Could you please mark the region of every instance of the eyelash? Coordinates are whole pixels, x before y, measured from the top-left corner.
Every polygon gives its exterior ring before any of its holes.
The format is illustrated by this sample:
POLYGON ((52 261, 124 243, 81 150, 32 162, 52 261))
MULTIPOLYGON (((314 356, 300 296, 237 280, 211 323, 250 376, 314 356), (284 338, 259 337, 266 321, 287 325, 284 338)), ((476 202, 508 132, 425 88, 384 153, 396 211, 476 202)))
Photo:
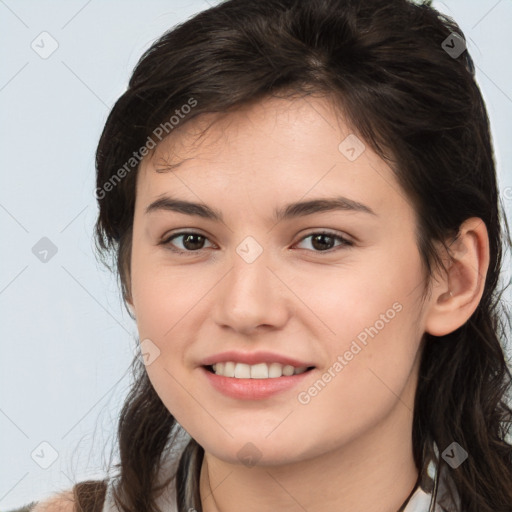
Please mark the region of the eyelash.
MULTIPOLYGON (((297 243, 301 242, 308 238, 318 235, 325 235, 342 243, 336 248, 334 248, 323 251, 311 251, 319 254, 326 253, 331 254, 337 250, 346 247, 352 247, 354 243, 335 233, 323 230, 319 230, 311 233, 300 239, 297 243)), ((205 249, 199 249, 195 251, 186 251, 174 248, 171 241, 182 236, 189 235, 196 235, 208 240, 203 234, 191 231, 181 231, 173 234, 160 242, 159 245, 165 246, 174 253, 181 254, 197 254, 205 249)))

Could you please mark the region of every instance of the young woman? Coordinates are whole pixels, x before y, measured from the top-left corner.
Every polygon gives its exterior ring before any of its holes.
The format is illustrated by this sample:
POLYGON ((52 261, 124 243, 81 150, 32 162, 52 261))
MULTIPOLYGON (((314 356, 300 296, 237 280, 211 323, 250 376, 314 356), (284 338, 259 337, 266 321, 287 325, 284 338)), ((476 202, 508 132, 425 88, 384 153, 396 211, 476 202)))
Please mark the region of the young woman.
POLYGON ((510 374, 504 355, 509 317, 500 298, 503 248, 511 242, 500 207, 487 115, 460 28, 431 7, 402 0, 229 0, 199 14, 165 34, 140 58, 126 91, 116 103, 106 123, 97 151, 98 247, 103 254, 113 254, 125 302, 136 319, 142 356, 134 359, 135 380, 119 420, 119 465, 113 479, 77 484, 72 491, 34 506, 33 511, 66 510, 137 512, 167 510, 216 512, 278 510, 318 512, 341 510, 373 512, 504 512, 512 510, 512 474, 510 374))

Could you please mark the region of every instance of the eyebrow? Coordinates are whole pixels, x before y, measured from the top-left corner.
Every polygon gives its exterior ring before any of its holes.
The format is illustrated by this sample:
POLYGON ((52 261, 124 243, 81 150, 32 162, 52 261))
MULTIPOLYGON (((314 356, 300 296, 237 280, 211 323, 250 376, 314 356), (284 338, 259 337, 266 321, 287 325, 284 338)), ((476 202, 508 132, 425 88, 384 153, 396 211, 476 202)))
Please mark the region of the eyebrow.
MULTIPOLYGON (((338 211, 359 212, 377 216, 377 214, 369 207, 361 203, 342 196, 331 198, 319 198, 306 201, 290 203, 279 209, 274 210, 273 220, 277 222, 305 216, 323 212, 338 211)), ((192 216, 196 216, 215 221, 224 222, 222 212, 200 203, 191 202, 167 196, 164 196, 152 202, 145 210, 146 214, 157 211, 172 211, 192 216)))

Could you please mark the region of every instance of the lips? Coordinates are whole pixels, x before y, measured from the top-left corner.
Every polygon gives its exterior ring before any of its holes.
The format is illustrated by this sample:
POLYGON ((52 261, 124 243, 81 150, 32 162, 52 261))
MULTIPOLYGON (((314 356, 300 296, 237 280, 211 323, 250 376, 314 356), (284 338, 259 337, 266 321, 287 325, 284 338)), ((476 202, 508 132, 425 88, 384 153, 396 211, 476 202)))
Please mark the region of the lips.
POLYGON ((205 376, 214 389, 228 397, 241 400, 261 400, 296 388, 317 366, 311 361, 297 359, 284 355, 268 351, 251 352, 227 351, 207 357, 201 361, 201 374, 205 376))
POLYGON ((229 398, 239 400, 260 400, 269 399, 274 396, 297 389, 304 380, 309 374, 309 372, 304 372, 300 374, 289 376, 282 376, 278 378, 265 378, 261 379, 255 378, 234 378, 217 375, 206 369, 206 367, 200 367, 200 371, 212 387, 216 391, 229 398))

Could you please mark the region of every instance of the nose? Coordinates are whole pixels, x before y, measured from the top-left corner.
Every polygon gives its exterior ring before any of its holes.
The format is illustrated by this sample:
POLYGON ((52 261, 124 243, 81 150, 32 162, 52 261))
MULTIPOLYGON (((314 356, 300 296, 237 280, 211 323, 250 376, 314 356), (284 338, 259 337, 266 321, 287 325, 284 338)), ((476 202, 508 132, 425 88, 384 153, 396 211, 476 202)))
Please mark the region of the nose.
POLYGON ((215 322, 223 329, 229 329, 244 334, 251 334, 264 330, 281 329, 290 318, 292 294, 278 277, 278 273, 269 266, 269 262, 264 251, 255 261, 249 263, 235 253, 233 259, 233 265, 218 287, 215 298, 214 315, 215 322))

